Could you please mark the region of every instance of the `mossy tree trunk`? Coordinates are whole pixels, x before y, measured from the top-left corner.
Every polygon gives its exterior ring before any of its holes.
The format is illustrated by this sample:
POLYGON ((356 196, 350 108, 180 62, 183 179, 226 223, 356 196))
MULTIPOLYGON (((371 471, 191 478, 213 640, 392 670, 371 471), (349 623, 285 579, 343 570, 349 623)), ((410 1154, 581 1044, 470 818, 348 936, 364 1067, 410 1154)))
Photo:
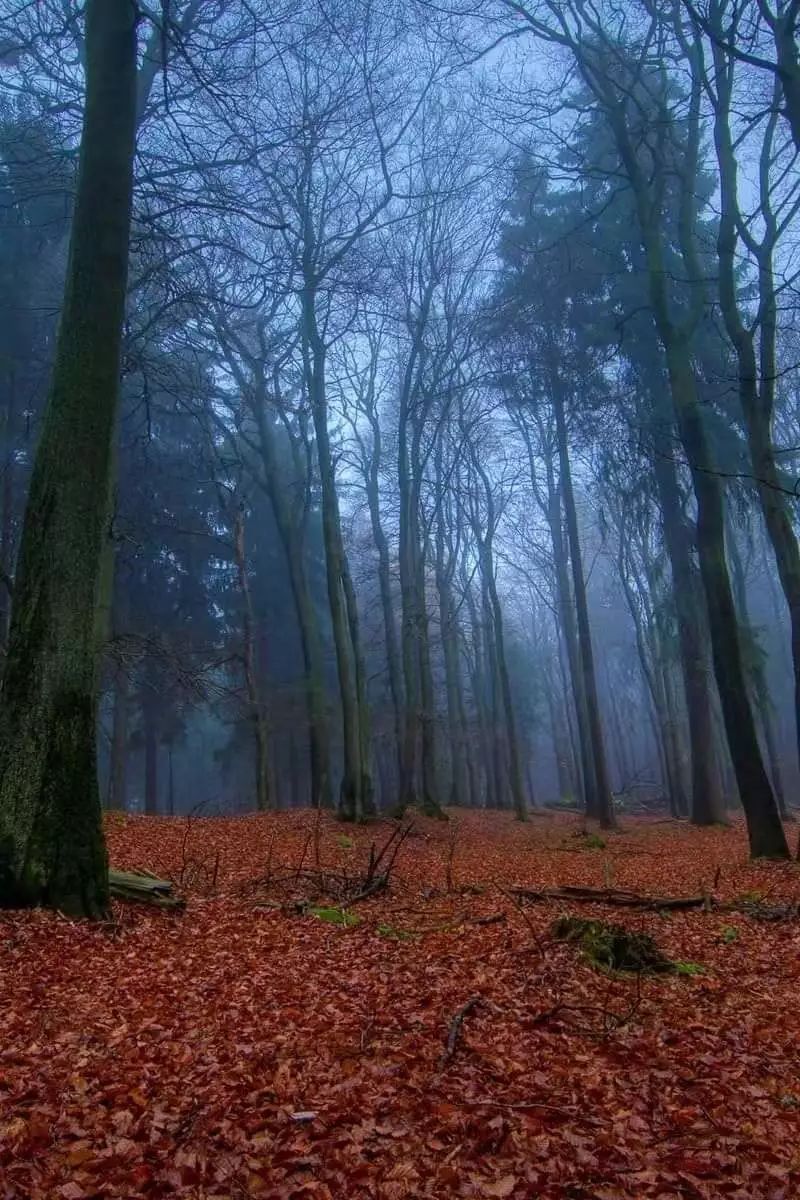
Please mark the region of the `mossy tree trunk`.
POLYGON ((103 917, 108 909, 108 876, 96 766, 96 618, 103 546, 107 531, 128 261, 136 107, 136 10, 129 0, 89 0, 86 11, 86 98, 77 191, 64 300, 49 399, 31 481, 20 550, 2 700, 2 757, 0 761, 0 900, 7 904, 45 904, 78 916, 103 917))

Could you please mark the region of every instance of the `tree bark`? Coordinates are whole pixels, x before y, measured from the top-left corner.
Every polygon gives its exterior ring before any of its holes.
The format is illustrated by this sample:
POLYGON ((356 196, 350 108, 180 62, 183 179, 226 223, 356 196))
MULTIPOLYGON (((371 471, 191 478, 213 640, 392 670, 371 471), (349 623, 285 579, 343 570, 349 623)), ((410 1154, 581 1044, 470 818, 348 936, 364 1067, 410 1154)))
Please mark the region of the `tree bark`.
POLYGON ((110 784, 109 807, 122 811, 127 811, 127 779, 130 696, 130 684, 128 674, 123 665, 116 670, 114 682, 114 706, 111 745, 110 784))
POLYGON ((662 519, 664 540, 671 567, 679 645, 681 674, 687 711, 690 748, 691 794, 690 820, 698 826, 712 825, 724 819, 723 805, 710 748, 714 741, 712 707, 702 616, 699 610, 698 580, 692 558, 691 535, 682 510, 673 447, 665 433, 657 428, 654 443, 654 470, 662 519))
POLYGON ((671 385, 676 402, 681 439, 690 463, 698 511, 697 530, 698 552, 709 617, 713 659, 726 733, 741 801, 746 814, 751 852, 754 857, 789 858, 789 851, 772 788, 763 761, 758 741, 743 668, 736 612, 725 555, 724 510, 721 484, 710 457, 692 370, 687 348, 670 340, 666 348, 671 385))
POLYGON ((107 535, 128 260, 136 115, 136 10, 129 0, 89 0, 86 16, 86 96, 77 189, 64 299, 49 399, 31 482, 21 542, 2 701, 2 762, 0 768, 0 901, 9 904, 46 904, 79 916, 104 917, 108 910, 108 877, 96 767, 96 707, 95 621, 103 542, 107 535))

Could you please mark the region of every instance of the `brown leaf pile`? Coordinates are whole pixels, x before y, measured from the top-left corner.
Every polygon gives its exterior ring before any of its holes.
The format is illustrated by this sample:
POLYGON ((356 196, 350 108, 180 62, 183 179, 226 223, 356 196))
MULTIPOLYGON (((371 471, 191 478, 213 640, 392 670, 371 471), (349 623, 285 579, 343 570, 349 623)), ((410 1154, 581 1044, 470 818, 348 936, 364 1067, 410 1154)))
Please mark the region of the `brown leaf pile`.
MULTIPOLYGON (((592 970, 572 947, 552 942, 547 931, 559 908, 549 903, 518 907, 507 885, 589 884, 685 895, 712 888, 721 899, 758 895, 791 900, 800 895, 796 865, 751 865, 741 828, 700 831, 676 824, 633 819, 602 848, 587 844, 573 818, 536 819, 521 827, 502 814, 463 813, 455 839, 448 825, 422 822, 404 846, 388 894, 357 905, 360 924, 351 928, 257 904, 267 864, 296 863, 314 820, 308 813, 197 821, 110 818, 111 861, 190 880, 183 915, 126 907, 110 927, 90 927, 45 912, 0 913, 0 1197, 4 1200, 84 1200, 88 1197, 319 1200, 479 1197, 559 1200, 789 1200, 800 1193, 800 922, 765 923, 735 914, 594 912, 653 934, 671 958, 703 965, 702 975, 614 979, 592 970), (443 1054, 454 1017, 472 998, 450 1055, 443 1054)), ((345 828, 325 818, 318 845, 326 867, 354 870, 386 830, 345 828)))

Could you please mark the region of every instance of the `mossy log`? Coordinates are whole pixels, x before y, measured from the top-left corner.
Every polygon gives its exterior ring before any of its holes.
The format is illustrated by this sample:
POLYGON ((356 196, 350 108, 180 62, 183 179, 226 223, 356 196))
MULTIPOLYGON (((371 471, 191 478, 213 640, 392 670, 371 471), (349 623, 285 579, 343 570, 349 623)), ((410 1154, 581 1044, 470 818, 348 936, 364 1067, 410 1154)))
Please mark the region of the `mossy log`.
POLYGON ((185 907, 185 900, 173 894, 173 886, 171 882, 160 878, 146 871, 123 871, 112 869, 109 872, 109 889, 112 897, 124 901, 145 903, 159 907, 176 909, 185 907))

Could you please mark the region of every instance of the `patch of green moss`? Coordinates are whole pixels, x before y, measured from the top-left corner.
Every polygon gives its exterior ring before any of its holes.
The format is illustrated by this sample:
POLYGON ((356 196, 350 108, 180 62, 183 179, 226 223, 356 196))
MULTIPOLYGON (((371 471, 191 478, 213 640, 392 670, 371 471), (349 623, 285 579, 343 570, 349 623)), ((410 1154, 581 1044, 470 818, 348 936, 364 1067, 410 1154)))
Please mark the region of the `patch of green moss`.
POLYGON ((674 970, 674 965, 661 951, 652 937, 644 933, 633 933, 623 926, 574 916, 565 915, 558 918, 551 927, 552 934, 555 938, 578 946, 586 960, 594 966, 604 970, 640 972, 668 972, 674 970))
POLYGON ((692 977, 705 974, 705 968, 700 964, 690 961, 674 960, 671 965, 675 974, 692 977))
POLYGON ((411 931, 400 929, 389 924, 381 923, 376 927, 379 934, 392 940, 403 941, 407 941, 414 940, 416 935, 411 931))
POLYGON ((346 909, 331 907, 312 906, 307 909, 308 913, 327 923, 345 927, 354 927, 360 923, 360 917, 346 909))

